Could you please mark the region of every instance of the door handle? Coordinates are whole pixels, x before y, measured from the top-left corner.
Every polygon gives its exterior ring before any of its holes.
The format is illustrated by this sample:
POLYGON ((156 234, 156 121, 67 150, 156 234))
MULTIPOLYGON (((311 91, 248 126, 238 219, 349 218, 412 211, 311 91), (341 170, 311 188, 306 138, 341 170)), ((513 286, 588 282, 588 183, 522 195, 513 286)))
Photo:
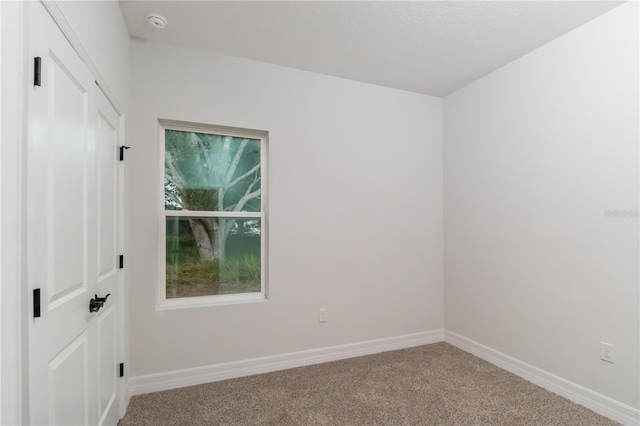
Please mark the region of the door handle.
POLYGON ((95 297, 90 300, 89 304, 89 308, 90 312, 97 312, 102 308, 110 295, 111 294, 107 294, 104 298, 99 298, 96 293, 95 297))

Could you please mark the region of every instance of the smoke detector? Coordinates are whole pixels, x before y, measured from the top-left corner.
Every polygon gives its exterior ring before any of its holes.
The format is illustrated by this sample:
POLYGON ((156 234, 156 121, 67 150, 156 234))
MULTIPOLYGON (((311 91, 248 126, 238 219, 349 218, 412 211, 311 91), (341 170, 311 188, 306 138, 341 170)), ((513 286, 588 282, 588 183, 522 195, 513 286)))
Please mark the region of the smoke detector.
POLYGON ((167 19, 163 16, 157 13, 151 13, 147 15, 147 19, 150 25, 158 29, 164 29, 168 23, 167 19))

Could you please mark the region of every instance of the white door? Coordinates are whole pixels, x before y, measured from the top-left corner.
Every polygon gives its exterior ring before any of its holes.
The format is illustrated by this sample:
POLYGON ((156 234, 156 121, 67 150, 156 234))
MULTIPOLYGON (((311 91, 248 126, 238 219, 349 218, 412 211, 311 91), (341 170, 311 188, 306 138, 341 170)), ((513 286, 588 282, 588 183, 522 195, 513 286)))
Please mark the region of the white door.
POLYGON ((29 332, 29 423, 57 425, 116 424, 119 416, 118 375, 119 352, 117 335, 119 314, 118 293, 120 274, 118 259, 119 194, 117 153, 119 118, 96 84, 91 74, 40 2, 28 4, 30 58, 40 57, 41 67, 40 86, 29 79, 29 137, 27 159, 27 274, 32 299, 29 332), (90 299, 109 295, 98 312, 90 312, 90 299), (36 302, 38 291, 40 300, 38 317, 36 302))

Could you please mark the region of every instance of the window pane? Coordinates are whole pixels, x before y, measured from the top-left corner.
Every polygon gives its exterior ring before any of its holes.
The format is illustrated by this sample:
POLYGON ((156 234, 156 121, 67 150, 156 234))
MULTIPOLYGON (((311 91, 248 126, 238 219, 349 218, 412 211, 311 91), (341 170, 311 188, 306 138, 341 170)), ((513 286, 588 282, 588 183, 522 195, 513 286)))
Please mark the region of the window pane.
POLYGON ((165 129, 165 176, 164 181, 166 210, 219 211, 238 211, 257 212, 261 210, 261 139, 254 139, 165 129))
POLYGON ((177 217, 166 217, 166 298, 173 298, 228 294, 261 292, 261 218, 177 217))

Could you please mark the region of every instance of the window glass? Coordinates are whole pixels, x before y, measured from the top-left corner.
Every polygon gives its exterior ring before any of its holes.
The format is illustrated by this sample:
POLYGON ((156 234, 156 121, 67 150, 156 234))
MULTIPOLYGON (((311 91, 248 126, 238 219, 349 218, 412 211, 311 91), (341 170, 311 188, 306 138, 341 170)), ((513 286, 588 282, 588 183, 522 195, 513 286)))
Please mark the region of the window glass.
POLYGON ((224 132, 195 131, 163 127, 164 180, 163 236, 165 247, 162 301, 177 301, 193 297, 255 294, 264 297, 264 213, 262 204, 264 167, 263 163, 264 137, 246 137, 224 132))
POLYGON ((166 220, 166 298, 174 298, 210 295, 261 292, 261 220, 256 218, 184 217, 168 216, 166 220))
POLYGON ((240 211, 261 212, 261 140, 222 135, 191 132, 165 129, 165 209, 171 210, 214 211, 240 211))

